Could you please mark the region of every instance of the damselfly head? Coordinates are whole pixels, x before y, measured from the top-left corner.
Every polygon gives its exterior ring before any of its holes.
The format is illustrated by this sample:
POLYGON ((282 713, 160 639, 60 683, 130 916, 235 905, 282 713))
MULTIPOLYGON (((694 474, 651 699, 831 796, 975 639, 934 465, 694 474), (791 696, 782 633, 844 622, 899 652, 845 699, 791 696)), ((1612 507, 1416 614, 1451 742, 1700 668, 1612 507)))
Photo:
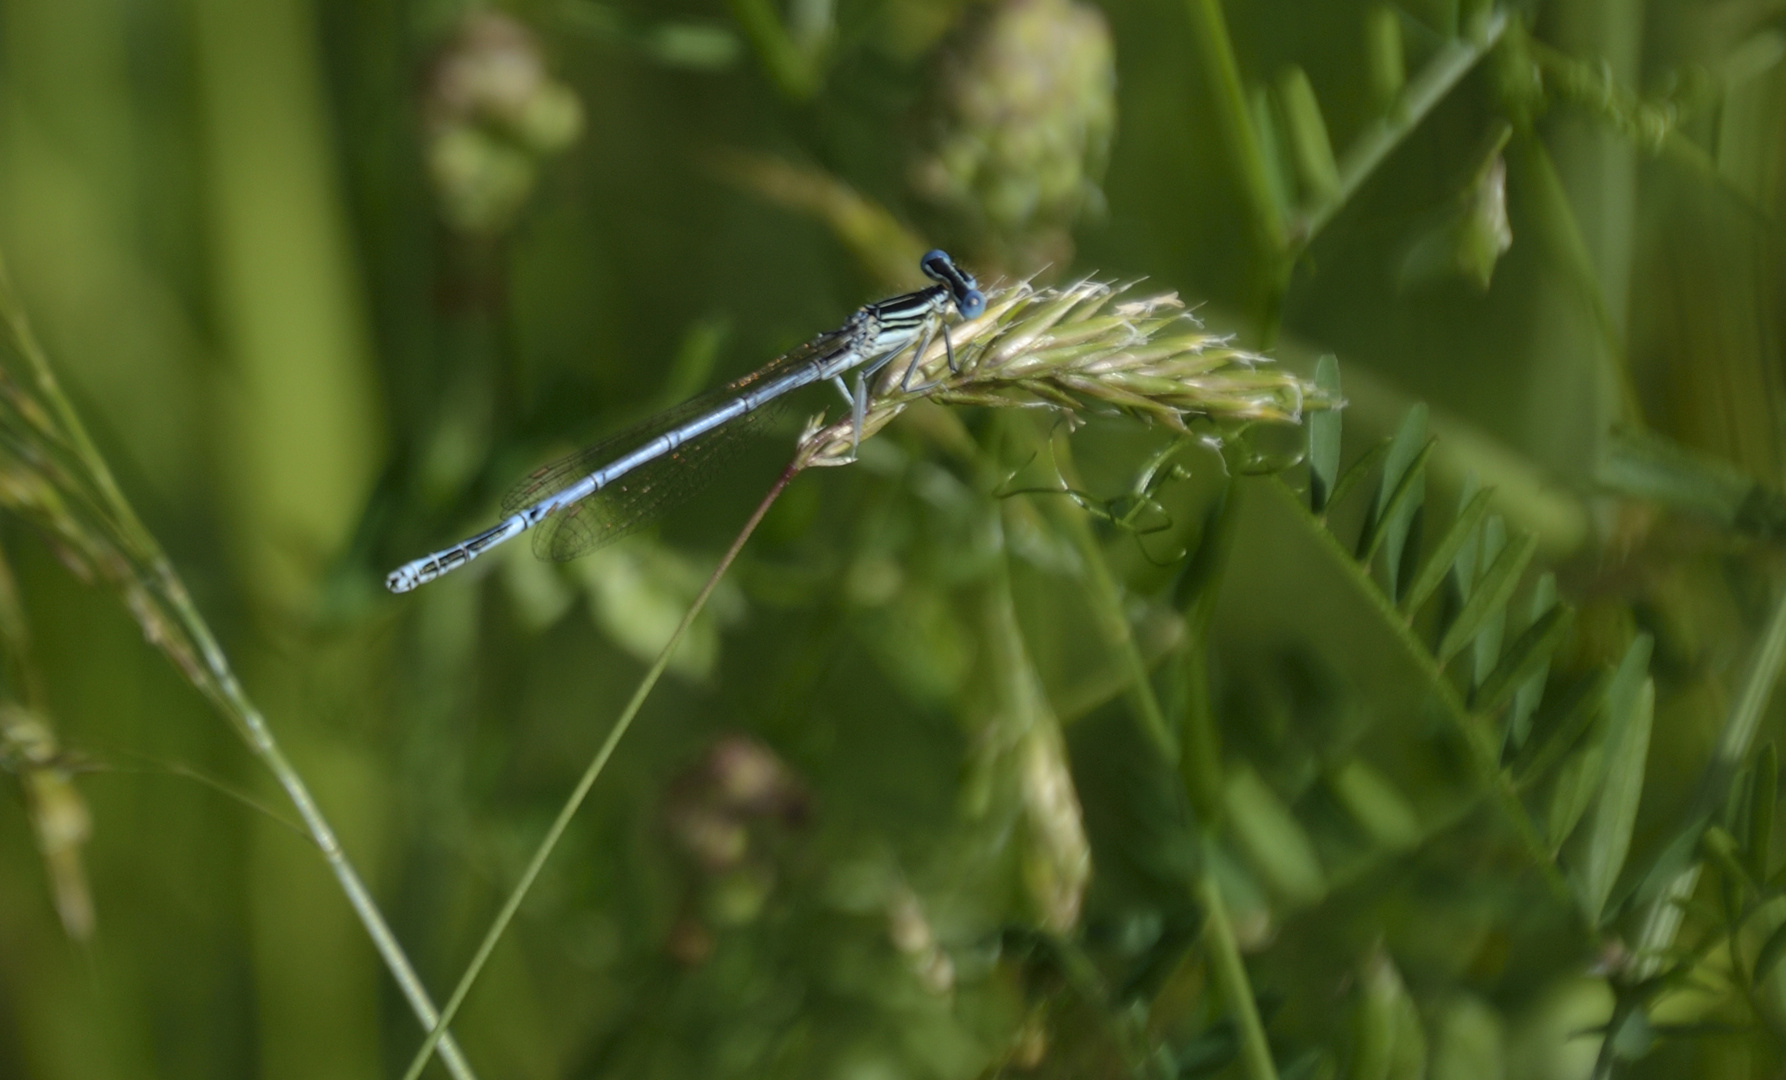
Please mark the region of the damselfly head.
POLYGON ((985 298, 972 274, 959 267, 947 253, 939 249, 933 249, 923 256, 920 263, 922 271, 932 279, 947 286, 952 300, 963 318, 975 318, 985 310, 985 298))

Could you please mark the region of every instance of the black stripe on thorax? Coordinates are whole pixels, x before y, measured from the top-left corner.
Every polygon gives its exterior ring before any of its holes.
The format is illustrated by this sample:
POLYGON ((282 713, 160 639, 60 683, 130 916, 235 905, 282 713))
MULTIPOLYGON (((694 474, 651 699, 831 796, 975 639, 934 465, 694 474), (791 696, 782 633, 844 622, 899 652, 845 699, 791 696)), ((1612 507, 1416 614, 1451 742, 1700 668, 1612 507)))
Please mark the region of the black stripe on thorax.
POLYGON ((938 285, 865 306, 864 312, 876 320, 881 327, 917 326, 932 315, 947 301, 949 294, 946 286, 938 285))

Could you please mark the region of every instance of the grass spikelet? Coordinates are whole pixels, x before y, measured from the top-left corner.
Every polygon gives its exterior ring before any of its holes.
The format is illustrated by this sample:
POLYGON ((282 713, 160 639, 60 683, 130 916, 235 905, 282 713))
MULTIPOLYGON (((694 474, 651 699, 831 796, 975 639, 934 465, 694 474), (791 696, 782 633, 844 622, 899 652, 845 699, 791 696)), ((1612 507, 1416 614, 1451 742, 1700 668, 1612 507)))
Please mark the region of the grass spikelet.
MULTIPOLYGON (((1174 293, 1128 297, 1131 287, 1087 279, 1063 287, 1037 287, 1025 282, 990 290, 984 314, 950 327, 948 346, 939 334, 916 358, 900 357, 880 375, 861 426, 862 438, 876 433, 913 402, 922 398, 942 404, 1059 409, 1074 414, 1118 413, 1183 432, 1199 419, 1213 423, 1221 437, 1256 422, 1299 423, 1307 410, 1337 408, 1339 400, 1308 381, 1272 365, 1266 357, 1235 347, 1230 336, 1209 332, 1174 293), (952 345, 958 370, 950 369, 946 351, 952 345)), ((836 466, 852 461, 856 429, 848 416, 807 432, 796 459, 798 468, 836 466)))

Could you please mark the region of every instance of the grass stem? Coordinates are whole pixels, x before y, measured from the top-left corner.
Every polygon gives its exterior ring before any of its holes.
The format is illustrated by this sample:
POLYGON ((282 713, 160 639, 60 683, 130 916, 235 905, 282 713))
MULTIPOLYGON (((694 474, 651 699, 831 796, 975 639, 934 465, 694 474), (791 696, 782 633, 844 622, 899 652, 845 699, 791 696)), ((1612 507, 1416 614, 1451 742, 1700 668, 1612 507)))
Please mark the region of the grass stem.
POLYGON ((568 797, 484 937, 441 1014, 406 1070, 404 1080, 417 1080, 436 1047, 545 864, 670 662, 679 644, 745 544, 777 498, 803 467, 798 459, 784 470, 738 533, 658 655, 568 797))
POLYGON ((1247 1080, 1276 1080, 1277 1074, 1256 1002, 1221 891, 1211 871, 1213 841, 1206 837, 1201 869, 1194 887, 1195 898, 1204 911, 1203 932, 1215 980, 1227 1002, 1239 1036, 1241 1060, 1247 1080))
POLYGON ((1300 247, 1309 244, 1390 155, 1478 62, 1497 44, 1508 27, 1509 15, 1498 7, 1490 12, 1477 35, 1454 40, 1440 50, 1407 86, 1400 101, 1390 115, 1373 123, 1353 141, 1338 161, 1338 184, 1331 192, 1304 209, 1293 223, 1294 240, 1300 247))

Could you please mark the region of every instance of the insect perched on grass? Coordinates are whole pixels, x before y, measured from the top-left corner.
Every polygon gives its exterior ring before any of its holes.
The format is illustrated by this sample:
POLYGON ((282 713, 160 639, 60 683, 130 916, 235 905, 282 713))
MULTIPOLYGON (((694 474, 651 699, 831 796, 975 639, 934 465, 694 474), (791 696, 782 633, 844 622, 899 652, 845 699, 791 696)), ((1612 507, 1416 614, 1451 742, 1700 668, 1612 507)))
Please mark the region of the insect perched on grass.
POLYGON ((533 473, 502 501, 507 517, 488 530, 397 568, 385 578, 388 590, 401 594, 462 566, 492 548, 532 528, 535 554, 557 562, 575 558, 629 533, 702 487, 721 450, 758 423, 794 389, 831 379, 850 402, 858 441, 868 395, 868 379, 910 348, 921 357, 939 332, 954 363, 944 320, 951 305, 962 318, 972 318, 984 311, 985 299, 972 275, 958 267, 947 253, 933 249, 919 263, 935 285, 860 307, 841 327, 821 335, 725 387, 693 399, 533 473), (855 370, 853 390, 842 378, 855 370))

